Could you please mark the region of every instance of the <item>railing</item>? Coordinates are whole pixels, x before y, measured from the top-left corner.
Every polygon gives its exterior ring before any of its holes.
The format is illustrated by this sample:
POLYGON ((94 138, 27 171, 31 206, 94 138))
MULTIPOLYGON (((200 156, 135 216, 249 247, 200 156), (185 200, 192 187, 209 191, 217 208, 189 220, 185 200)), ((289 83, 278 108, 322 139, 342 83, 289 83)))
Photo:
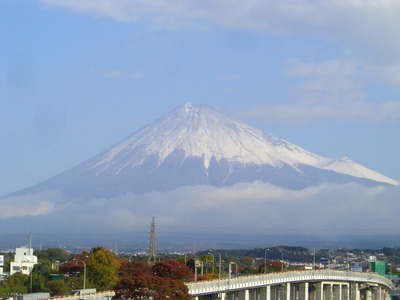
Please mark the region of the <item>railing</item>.
POLYGON ((104 292, 88 293, 77 295, 73 295, 61 296, 49 298, 49 300, 83 300, 81 299, 88 300, 109 300, 115 295, 115 291, 102 291, 104 292))
POLYGON ((292 282, 293 283, 319 281, 331 281, 352 282, 378 284, 383 286, 390 290, 394 288, 391 280, 375 273, 365 273, 348 271, 328 270, 307 270, 305 271, 295 271, 279 273, 274 273, 258 275, 246 276, 231 278, 224 278, 208 281, 204 281, 187 284, 189 290, 189 294, 193 295, 197 295, 222 292, 230 290, 234 290, 259 287, 269 285, 273 285, 292 282))

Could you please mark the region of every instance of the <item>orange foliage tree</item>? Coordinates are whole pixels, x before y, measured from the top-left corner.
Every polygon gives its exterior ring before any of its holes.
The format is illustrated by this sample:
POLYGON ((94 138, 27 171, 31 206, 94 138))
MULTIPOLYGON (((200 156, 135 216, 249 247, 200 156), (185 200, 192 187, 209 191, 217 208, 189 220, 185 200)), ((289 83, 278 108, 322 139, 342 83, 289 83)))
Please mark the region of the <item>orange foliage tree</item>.
POLYGON ((180 300, 187 300, 191 299, 186 286, 183 281, 192 277, 191 270, 183 264, 173 260, 166 260, 168 261, 158 262, 152 267, 142 262, 123 262, 120 267, 119 272, 119 280, 115 288, 116 293, 115 298, 118 299, 146 299, 163 300, 167 299, 180 300))

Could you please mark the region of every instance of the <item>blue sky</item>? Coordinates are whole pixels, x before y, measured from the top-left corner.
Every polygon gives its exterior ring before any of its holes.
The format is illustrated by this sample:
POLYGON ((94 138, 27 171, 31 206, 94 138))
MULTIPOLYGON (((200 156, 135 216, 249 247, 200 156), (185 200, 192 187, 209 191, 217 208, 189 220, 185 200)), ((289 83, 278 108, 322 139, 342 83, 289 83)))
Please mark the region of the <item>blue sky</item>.
POLYGON ((187 101, 217 106, 234 117, 323 156, 330 157, 348 156, 354 161, 396 180, 400 180, 399 138, 400 108, 400 42, 397 31, 400 26, 400 5, 399 1, 359 0, 296 1, 292 0, 205 1, 93 0, 64 0, 20 1, 2 0, 0 4, 0 195, 4 195, 47 179, 91 157, 187 101))

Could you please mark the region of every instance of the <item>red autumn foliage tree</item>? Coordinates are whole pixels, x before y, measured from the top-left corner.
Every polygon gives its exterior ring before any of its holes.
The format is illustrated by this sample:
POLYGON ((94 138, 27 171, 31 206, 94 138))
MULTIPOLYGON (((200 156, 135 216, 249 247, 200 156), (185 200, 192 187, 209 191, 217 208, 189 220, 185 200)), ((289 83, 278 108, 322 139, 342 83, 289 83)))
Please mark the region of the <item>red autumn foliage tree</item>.
POLYGON ((115 288, 116 292, 115 299, 146 299, 163 300, 167 299, 180 300, 187 300, 192 299, 188 293, 188 289, 183 280, 192 277, 191 271, 184 265, 175 261, 167 261, 163 262, 158 262, 152 267, 142 262, 123 262, 120 267, 119 272, 119 280, 115 288))
POLYGON ((115 288, 116 292, 116 298, 123 299, 146 299, 151 297, 151 291, 153 287, 153 276, 151 268, 146 264, 142 262, 123 262, 119 269, 119 279, 115 288))
POLYGON ((166 277, 181 280, 188 280, 193 278, 193 274, 191 269, 177 260, 169 259, 171 260, 160 261, 162 262, 157 262, 153 267, 153 274, 160 277, 166 277))

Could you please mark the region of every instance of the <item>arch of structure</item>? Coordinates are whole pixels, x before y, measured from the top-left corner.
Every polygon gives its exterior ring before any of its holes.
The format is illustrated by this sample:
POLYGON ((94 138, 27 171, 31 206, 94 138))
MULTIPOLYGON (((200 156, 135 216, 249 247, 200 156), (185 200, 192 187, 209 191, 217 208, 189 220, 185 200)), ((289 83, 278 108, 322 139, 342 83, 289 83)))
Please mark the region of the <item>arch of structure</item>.
POLYGON ((392 280, 374 273, 365 273, 348 271, 328 270, 309 270, 307 271, 297 271, 230 278, 226 278, 209 281, 196 282, 187 284, 190 293, 195 300, 212 299, 231 300, 229 299, 242 300, 385 300, 393 289, 392 280))

